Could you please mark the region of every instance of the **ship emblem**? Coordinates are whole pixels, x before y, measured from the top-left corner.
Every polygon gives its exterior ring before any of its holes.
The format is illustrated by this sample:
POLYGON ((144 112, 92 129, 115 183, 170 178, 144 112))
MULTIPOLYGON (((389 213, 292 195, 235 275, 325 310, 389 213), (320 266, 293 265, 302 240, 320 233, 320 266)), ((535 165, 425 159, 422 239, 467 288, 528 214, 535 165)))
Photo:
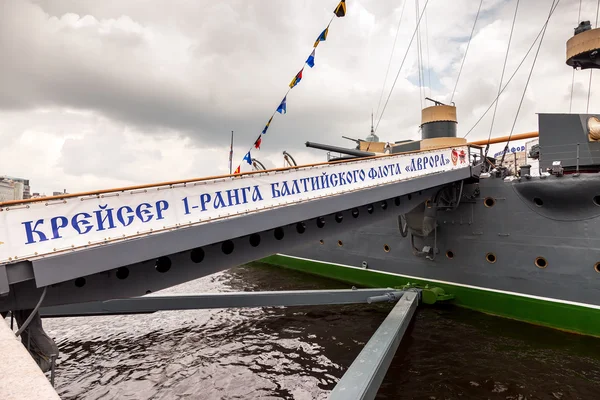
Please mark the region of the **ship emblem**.
POLYGON ((454 149, 452 149, 451 156, 452 163, 456 166, 458 158, 458 152, 454 149))
POLYGON ((466 162, 466 155, 464 151, 465 150, 461 150, 459 156, 461 165, 462 164, 466 162))

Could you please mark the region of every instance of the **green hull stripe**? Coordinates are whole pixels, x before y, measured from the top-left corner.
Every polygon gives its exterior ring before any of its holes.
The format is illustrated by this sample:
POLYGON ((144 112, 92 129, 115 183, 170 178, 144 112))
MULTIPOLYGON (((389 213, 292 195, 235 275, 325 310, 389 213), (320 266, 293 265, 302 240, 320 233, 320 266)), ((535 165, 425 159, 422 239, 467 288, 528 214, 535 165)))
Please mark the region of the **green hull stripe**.
POLYGON ((280 255, 273 255, 258 261, 269 264, 338 280, 362 287, 377 287, 400 286, 408 283, 427 284, 440 287, 447 293, 453 294, 456 298, 451 302, 456 305, 494 315, 518 320, 565 331, 593 336, 600 337, 600 310, 592 308, 513 295, 447 284, 443 284, 360 269, 351 268, 319 262, 288 257, 280 255))

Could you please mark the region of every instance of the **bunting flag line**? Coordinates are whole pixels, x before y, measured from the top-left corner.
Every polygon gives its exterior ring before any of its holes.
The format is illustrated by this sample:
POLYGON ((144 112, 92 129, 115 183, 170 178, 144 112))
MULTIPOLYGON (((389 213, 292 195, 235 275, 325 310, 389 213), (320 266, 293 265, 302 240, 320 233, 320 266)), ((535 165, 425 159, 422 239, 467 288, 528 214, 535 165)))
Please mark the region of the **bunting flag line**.
POLYGON ((338 17, 344 17, 346 12, 346 7, 345 0, 341 0, 334 12, 334 14, 338 17))
POLYGON ((296 75, 289 85, 290 89, 291 88, 295 87, 301 80, 302 78, 302 73, 304 68, 302 68, 296 75))
POLYGON ((314 47, 311 54, 308 58, 305 63, 311 68, 315 67, 314 66, 315 51, 314 47))
POLYGON ((273 116, 272 116, 267 123, 265 127, 262 132, 262 134, 266 134, 266 133, 273 118, 273 116))
POLYGON ((327 36, 328 32, 329 24, 326 29, 322 32, 316 40, 313 47, 316 48, 321 41, 326 41, 327 36))
POLYGON ((280 113, 281 114, 287 113, 286 106, 286 99, 287 95, 286 95, 280 104, 276 111, 280 113))
MULTIPOLYGON (((252 165, 251 151, 255 148, 259 150, 262 143, 262 135, 266 134, 276 113, 287 114, 287 95, 291 89, 298 85, 303 77, 304 64, 299 72, 294 77, 290 83, 288 91, 274 113, 270 118, 258 138, 257 138, 244 157, 242 161, 233 174, 241 174, 241 166, 244 161, 251 165, 252 165)), ((331 23, 335 17, 344 17, 346 14, 346 5, 345 0, 340 0, 333 12, 334 14, 324 30, 320 34, 314 43, 312 51, 304 63, 311 68, 313 68, 315 64, 315 56, 316 48, 321 41, 326 41, 331 23)))
POLYGON ((243 161, 245 161, 249 164, 252 165, 251 154, 250 156, 250 151, 247 152, 245 156, 244 155, 243 161))

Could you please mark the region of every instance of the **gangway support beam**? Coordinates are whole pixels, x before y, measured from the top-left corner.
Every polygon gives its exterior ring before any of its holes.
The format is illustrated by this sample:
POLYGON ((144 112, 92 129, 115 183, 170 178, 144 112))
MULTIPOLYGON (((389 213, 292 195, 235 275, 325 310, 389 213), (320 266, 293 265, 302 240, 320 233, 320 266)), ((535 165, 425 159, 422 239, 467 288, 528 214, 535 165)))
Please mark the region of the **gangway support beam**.
POLYGON ((152 313, 157 311, 249 307, 298 306, 368 303, 380 301, 392 301, 401 297, 404 292, 389 288, 367 289, 310 290, 284 291, 236 292, 197 294, 189 295, 155 295, 126 299, 116 299, 104 301, 72 304, 40 308, 41 317, 58 317, 152 313))
POLYGON ((329 400, 351 400, 358 399, 363 400, 374 399, 384 378, 395 353, 418 305, 419 293, 406 291, 351 365, 329 396, 329 400))

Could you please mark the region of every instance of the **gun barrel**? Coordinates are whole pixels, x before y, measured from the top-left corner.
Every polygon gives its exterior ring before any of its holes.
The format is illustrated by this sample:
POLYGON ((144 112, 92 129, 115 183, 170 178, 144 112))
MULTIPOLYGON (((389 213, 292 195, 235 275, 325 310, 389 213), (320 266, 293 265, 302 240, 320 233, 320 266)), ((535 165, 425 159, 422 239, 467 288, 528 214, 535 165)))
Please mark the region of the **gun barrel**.
POLYGON ((317 143, 306 141, 306 147, 309 147, 328 151, 341 153, 343 154, 352 155, 358 157, 368 157, 376 155, 376 154, 372 152, 368 152, 354 149, 350 149, 336 146, 329 145, 317 143))

